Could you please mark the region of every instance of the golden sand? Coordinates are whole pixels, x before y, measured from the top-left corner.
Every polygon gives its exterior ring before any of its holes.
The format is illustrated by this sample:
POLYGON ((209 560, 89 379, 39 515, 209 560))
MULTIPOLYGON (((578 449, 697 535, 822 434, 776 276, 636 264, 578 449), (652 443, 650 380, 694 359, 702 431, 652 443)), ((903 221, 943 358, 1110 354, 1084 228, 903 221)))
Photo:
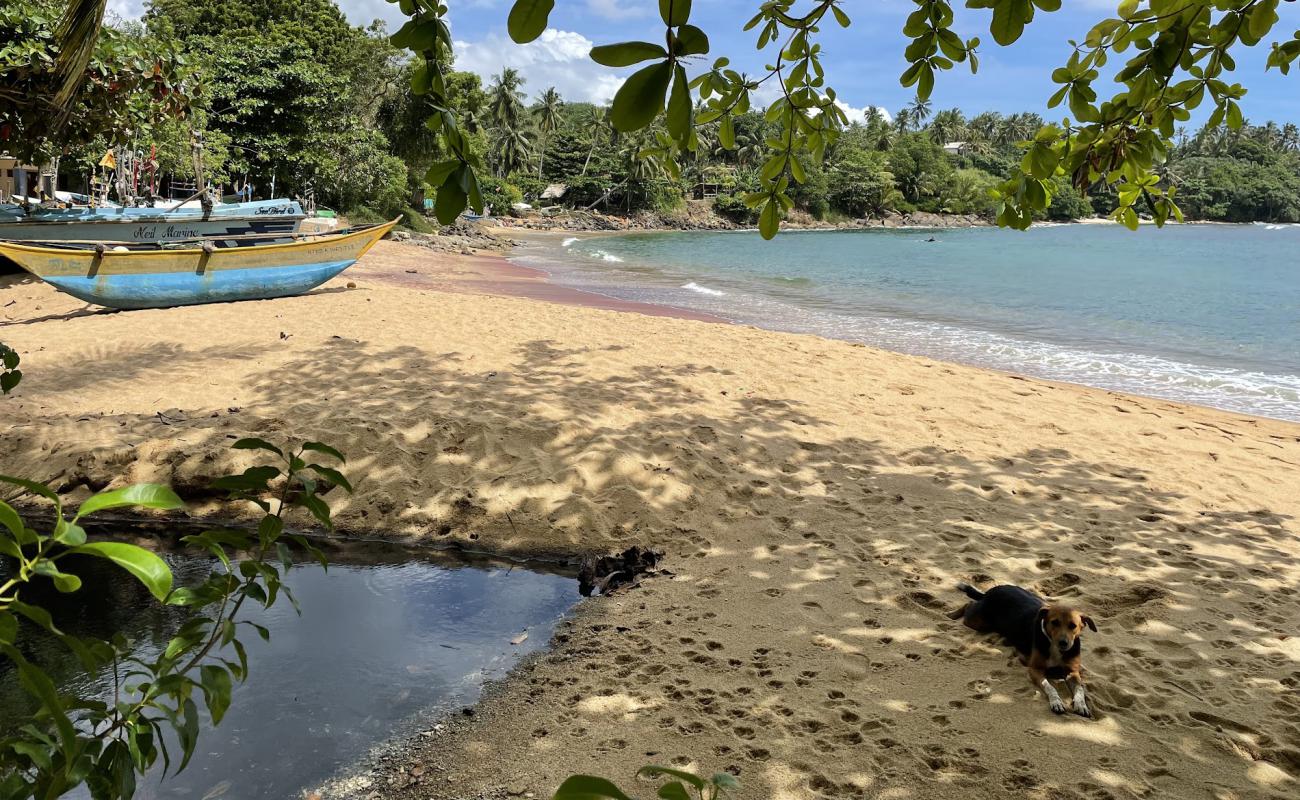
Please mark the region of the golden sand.
POLYGON ((583 297, 547 296, 540 279, 493 262, 384 242, 355 269, 308 297, 166 310, 97 314, 37 283, 0 279, 0 338, 22 352, 27 377, 15 396, 0 400, 0 470, 49 481, 73 497, 100 485, 160 479, 190 491, 241 462, 227 447, 238 435, 325 440, 347 451, 358 494, 334 501, 343 528, 506 553, 584 553, 641 544, 664 549, 672 575, 582 606, 549 653, 529 664, 475 712, 409 755, 421 766, 375 796, 452 797, 547 796, 569 772, 596 772, 652 796, 632 775, 645 762, 738 774, 745 798, 1294 797, 1300 794, 1300 426, 914 358, 814 337, 569 305, 583 297), (947 619, 957 580, 1018 583, 1082 607, 1101 627, 1085 639, 1084 658, 1097 720, 1052 715, 1007 650, 947 619))

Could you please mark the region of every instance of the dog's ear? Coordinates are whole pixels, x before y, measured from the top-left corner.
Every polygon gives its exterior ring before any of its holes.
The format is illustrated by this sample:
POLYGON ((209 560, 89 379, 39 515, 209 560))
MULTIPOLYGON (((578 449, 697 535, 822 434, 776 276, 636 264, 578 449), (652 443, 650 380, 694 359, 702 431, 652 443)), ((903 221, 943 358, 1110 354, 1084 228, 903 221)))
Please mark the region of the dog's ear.
POLYGON ((1081 622, 1094 632, 1097 632, 1097 627, 1094 621, 1091 617, 1086 615, 1081 615, 1081 622))
POLYGON ((1049 612, 1049 608, 1046 606, 1042 606, 1037 612, 1035 618, 1035 624, 1038 629, 1041 630, 1049 612))

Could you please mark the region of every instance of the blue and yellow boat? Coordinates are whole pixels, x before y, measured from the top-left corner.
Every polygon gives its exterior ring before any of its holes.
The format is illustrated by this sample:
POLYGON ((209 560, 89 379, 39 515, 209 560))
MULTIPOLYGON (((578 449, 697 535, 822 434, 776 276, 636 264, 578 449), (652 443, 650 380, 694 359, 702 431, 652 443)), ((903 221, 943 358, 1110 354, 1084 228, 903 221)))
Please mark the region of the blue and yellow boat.
POLYGON ((396 225, 400 218, 387 223, 360 226, 325 234, 293 234, 293 240, 233 247, 218 247, 210 240, 147 245, 106 242, 30 242, 0 241, 0 255, 11 259, 23 269, 60 290, 87 302, 119 309, 150 308, 289 296, 312 290, 353 264, 396 225))

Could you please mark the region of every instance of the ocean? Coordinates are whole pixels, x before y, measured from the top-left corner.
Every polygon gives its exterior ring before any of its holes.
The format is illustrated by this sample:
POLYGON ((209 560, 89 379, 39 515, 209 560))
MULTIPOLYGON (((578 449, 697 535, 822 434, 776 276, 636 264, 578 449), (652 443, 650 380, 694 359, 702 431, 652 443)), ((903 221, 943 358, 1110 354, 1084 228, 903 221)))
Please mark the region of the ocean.
POLYGON ((516 251, 515 261, 546 271, 557 284, 619 298, 688 309, 755 326, 860 342, 894 351, 1258 415, 1300 421, 1300 225, 1145 226, 1135 233, 1116 225, 1054 225, 1019 232, 987 228, 785 231, 769 243, 753 232, 682 232, 570 237, 531 243, 516 251))

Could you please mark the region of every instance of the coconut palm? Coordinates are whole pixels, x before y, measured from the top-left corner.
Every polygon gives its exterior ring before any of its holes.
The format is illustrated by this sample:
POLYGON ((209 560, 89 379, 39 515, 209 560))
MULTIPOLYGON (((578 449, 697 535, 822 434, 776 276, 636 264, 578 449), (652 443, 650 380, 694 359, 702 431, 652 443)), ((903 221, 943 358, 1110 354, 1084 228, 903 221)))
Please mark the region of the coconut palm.
POLYGON ((524 112, 524 96, 521 88, 526 81, 515 69, 507 67, 494 79, 488 90, 489 110, 493 123, 499 128, 520 128, 524 112))
POLYGON ((102 26, 107 0, 71 0, 62 17, 55 33, 60 48, 54 70, 59 79, 57 91, 52 99, 59 120, 64 122, 71 113, 73 102, 94 52, 94 48, 102 26))
POLYGON ((1285 152, 1293 152, 1300 149, 1300 130, 1295 123, 1285 123, 1282 128, 1280 147, 1285 152))
POLYGON ((586 128, 590 137, 588 151, 580 174, 586 176, 593 153, 602 143, 608 140, 612 143, 616 135, 608 116, 607 110, 593 106, 590 110, 586 119, 586 128))
POLYGON ((498 177, 506 177, 513 173, 521 171, 527 167, 533 154, 533 144, 522 129, 516 126, 496 129, 491 151, 491 155, 498 177))
POLYGON ((958 108, 942 110, 936 113, 929 126, 929 133, 932 140, 941 145, 967 139, 967 123, 964 115, 958 108))
POLYGON ((894 125, 897 131, 901 133, 907 132, 911 126, 912 122, 911 111, 906 107, 897 111, 894 117, 894 125))
POLYGON ((931 114, 931 102, 927 99, 922 99, 918 96, 909 104, 908 108, 909 116, 912 122, 919 128, 923 127, 931 114))
POLYGON ((541 96, 538 104, 533 110, 541 140, 538 155, 538 176, 542 178, 545 151, 551 134, 558 128, 561 122, 561 113, 563 102, 559 92, 553 87, 549 87, 541 96))

